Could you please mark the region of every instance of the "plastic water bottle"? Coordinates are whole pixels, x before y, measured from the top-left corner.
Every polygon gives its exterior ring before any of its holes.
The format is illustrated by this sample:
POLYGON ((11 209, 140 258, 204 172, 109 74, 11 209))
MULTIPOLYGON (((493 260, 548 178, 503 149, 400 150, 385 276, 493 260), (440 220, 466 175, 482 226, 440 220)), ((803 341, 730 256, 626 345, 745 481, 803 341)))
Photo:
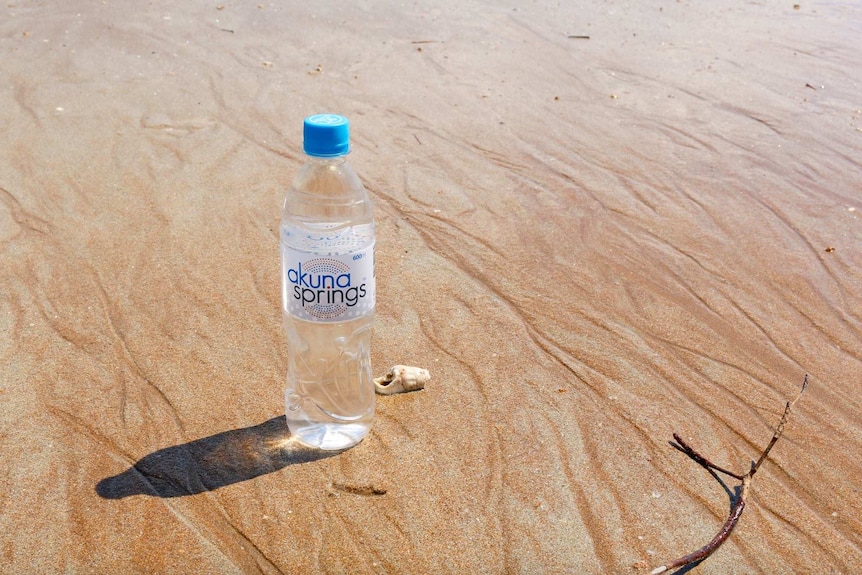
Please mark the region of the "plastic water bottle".
POLYGON ((289 357, 285 398, 287 423, 292 434, 305 444, 328 450, 346 449, 360 442, 370 429, 375 409, 375 394, 370 361, 370 347, 375 305, 375 284, 374 261, 375 235, 372 204, 360 179, 346 160, 349 149, 349 123, 345 117, 321 113, 304 119, 303 146, 307 161, 297 174, 285 198, 280 229, 283 318, 287 335, 289 357))

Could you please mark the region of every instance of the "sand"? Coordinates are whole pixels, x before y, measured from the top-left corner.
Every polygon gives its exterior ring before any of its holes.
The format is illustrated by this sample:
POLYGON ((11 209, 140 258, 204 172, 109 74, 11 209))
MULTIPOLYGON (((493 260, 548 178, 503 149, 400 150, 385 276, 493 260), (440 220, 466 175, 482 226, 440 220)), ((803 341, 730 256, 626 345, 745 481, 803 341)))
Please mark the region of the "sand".
POLYGON ((668 443, 674 430, 719 464, 745 473, 808 372, 812 381, 769 459, 755 477, 748 507, 730 541, 694 573, 862 573, 862 278, 862 6, 857 2, 533 2, 217 3, 12 0, 0 7, 0 512, 0 573, 640 573, 701 546, 717 532, 731 504, 724 487, 668 443), (354 163, 378 207, 378 302, 372 364, 379 375, 396 362, 427 367, 433 378, 423 391, 379 399, 374 429, 358 447, 336 454, 305 450, 288 436, 282 414, 287 345, 281 329, 277 229, 282 194, 301 162, 301 118, 321 110, 351 118, 354 163))

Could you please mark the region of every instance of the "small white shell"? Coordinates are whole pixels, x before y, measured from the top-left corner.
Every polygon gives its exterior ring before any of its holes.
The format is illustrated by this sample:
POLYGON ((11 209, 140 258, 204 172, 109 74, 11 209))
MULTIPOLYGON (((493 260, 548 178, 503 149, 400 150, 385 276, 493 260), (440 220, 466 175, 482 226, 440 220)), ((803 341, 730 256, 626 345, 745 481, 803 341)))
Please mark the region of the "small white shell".
POLYGON ((430 374, 428 370, 416 367, 400 365, 394 365, 386 375, 374 379, 375 388, 377 393, 387 395, 406 392, 423 389, 425 385, 430 379, 430 374))

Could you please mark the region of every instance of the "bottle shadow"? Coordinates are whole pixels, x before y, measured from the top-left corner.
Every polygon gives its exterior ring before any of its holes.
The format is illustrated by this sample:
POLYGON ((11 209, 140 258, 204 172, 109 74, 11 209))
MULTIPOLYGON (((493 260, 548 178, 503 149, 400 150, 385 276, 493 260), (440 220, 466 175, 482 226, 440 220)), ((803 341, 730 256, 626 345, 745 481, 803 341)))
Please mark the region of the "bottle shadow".
POLYGON ((340 451, 323 451, 307 447, 291 439, 285 418, 281 415, 254 426, 227 431, 179 445, 164 448, 145 456, 124 472, 101 480, 96 487, 97 494, 106 499, 119 499, 135 495, 145 495, 164 498, 180 497, 210 491, 276 471, 290 465, 299 464, 337 455, 340 451))

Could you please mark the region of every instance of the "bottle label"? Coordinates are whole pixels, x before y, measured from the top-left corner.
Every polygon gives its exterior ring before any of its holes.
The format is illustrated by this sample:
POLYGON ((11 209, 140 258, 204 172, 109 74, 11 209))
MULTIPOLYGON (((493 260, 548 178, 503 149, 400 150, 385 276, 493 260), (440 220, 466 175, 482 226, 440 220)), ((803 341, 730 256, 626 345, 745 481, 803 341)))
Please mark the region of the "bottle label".
POLYGON ((283 303, 287 312, 299 319, 322 322, 348 321, 366 315, 375 308, 374 243, 362 250, 341 255, 321 255, 288 248, 283 249, 283 303))

